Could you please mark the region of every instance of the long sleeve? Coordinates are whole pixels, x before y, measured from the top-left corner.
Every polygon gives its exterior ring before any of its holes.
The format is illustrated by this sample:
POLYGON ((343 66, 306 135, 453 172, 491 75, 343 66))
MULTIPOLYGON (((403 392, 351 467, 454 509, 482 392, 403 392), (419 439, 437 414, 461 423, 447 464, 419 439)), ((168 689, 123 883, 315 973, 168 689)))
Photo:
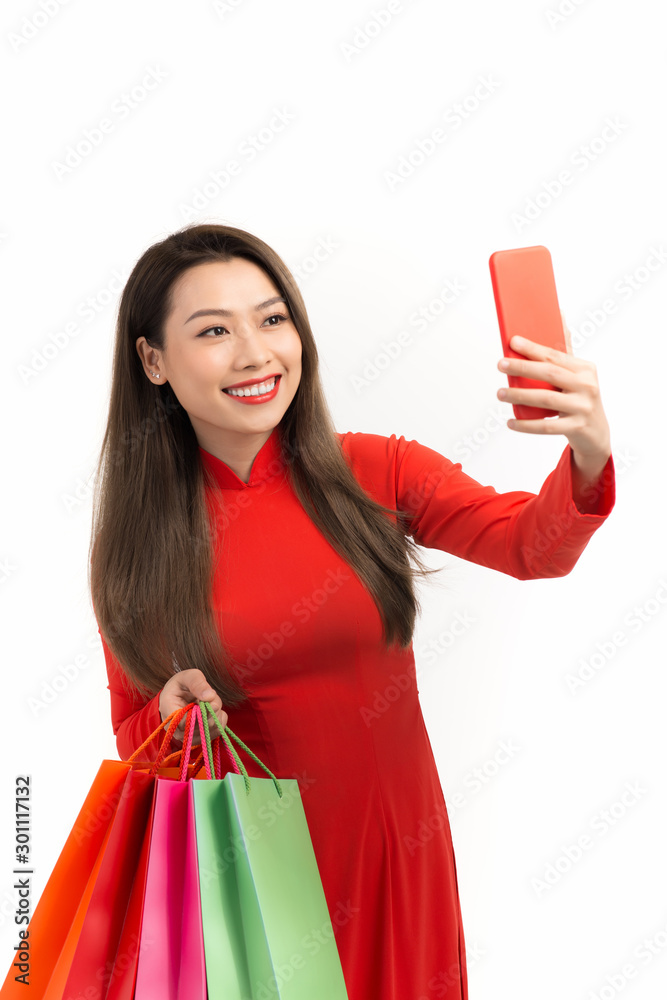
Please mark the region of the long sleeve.
MULTIPOLYGON (((100 632, 109 682, 107 686, 110 694, 112 726, 120 759, 127 759, 162 722, 158 706, 159 693, 148 700, 135 687, 129 692, 130 682, 126 680, 121 667, 106 643, 100 632)), ((159 739, 155 738, 142 753, 142 759, 155 760, 159 747, 159 739)))
POLYGON ((482 485, 462 471, 462 466, 416 441, 357 432, 341 435, 344 452, 362 486, 374 499, 411 515, 409 532, 417 543, 427 548, 437 548, 461 558, 523 580, 565 576, 571 571, 593 534, 607 518, 615 503, 615 469, 611 454, 595 486, 596 513, 582 513, 573 500, 570 444, 566 445, 555 469, 548 475, 538 495, 523 490, 499 493, 491 486, 482 485))

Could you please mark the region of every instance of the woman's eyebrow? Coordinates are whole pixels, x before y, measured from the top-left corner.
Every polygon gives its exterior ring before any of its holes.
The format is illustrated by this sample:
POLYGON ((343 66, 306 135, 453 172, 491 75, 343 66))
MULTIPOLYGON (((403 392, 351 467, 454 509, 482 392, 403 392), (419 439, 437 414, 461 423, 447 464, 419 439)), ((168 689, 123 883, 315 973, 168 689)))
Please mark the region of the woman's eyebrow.
MULTIPOLYGON (((195 318, 207 315, 217 315, 225 317, 229 317, 234 315, 233 311, 220 308, 206 308, 195 312, 186 320, 184 325, 188 323, 195 318)), ((254 311, 258 312, 277 302, 282 302, 286 304, 286 300, 280 296, 276 296, 256 305, 254 311)))

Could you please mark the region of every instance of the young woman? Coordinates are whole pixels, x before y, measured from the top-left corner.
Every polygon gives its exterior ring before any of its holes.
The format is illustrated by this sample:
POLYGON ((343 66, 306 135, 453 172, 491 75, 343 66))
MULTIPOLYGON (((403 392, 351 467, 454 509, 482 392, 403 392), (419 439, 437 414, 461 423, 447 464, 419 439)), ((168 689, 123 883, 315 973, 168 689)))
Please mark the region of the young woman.
POLYGON ((412 637, 418 607, 413 580, 427 572, 416 546, 436 548, 523 580, 567 575, 615 503, 615 478, 608 425, 601 403, 594 364, 528 341, 511 345, 524 355, 500 370, 549 381, 562 392, 508 388, 504 399, 559 409, 559 418, 514 423, 520 432, 565 434, 569 442, 538 495, 482 486, 445 457, 412 439, 334 430, 319 380, 317 352, 301 293, 281 258, 258 237, 224 225, 193 225, 148 248, 132 270, 120 302, 109 414, 98 470, 91 542, 91 594, 107 663, 113 730, 124 759, 175 709, 196 699, 210 700, 220 728, 229 725, 279 777, 297 776, 351 1000, 408 1000, 467 997, 465 950, 452 843, 444 799, 417 695, 412 637))

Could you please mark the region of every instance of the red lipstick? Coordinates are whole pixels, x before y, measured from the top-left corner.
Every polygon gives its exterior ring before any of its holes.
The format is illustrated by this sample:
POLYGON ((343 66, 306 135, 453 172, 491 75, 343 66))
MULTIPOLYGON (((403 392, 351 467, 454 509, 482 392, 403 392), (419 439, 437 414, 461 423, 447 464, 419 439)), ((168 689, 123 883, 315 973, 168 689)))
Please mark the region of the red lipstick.
POLYGON ((230 398, 240 403, 254 405, 263 403, 274 399, 278 392, 281 378, 281 375, 269 375, 259 379, 250 380, 231 386, 225 387, 225 389, 236 388, 243 388, 269 381, 271 378, 275 378, 275 384, 272 390, 266 393, 259 395, 245 395, 241 396, 233 395, 227 392, 225 393, 230 398))

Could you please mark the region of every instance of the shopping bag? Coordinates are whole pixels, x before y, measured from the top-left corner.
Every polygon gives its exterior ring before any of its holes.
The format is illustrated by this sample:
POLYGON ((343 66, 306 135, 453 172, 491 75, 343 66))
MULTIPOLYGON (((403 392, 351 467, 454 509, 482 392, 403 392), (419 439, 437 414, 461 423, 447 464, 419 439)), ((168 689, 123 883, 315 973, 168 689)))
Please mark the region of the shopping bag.
MULTIPOLYGON (((226 749, 236 767, 221 780, 192 782, 191 791, 194 798, 206 969, 209 997, 231 1000, 348 1000, 342 968, 296 779, 277 779, 243 742, 226 727, 222 734, 226 749), (249 777, 233 744, 232 739, 266 771, 268 778, 249 777)), ((206 713, 213 714, 209 704, 201 701, 206 752, 211 753, 206 713)))
MULTIPOLYGON (((144 925, 145 897, 157 791, 160 786, 156 783, 151 814, 145 833, 139 864, 116 957, 109 972, 109 985, 106 1000, 135 1000, 139 961, 146 947, 155 951, 157 930, 150 927, 150 920, 144 925)), ((167 779, 182 781, 206 776, 198 773, 203 765, 202 754, 194 762, 190 762, 191 739, 187 743, 186 751, 180 750, 165 757, 173 732, 180 719, 186 714, 186 734, 193 703, 171 714, 134 752, 126 763, 136 769, 149 768, 149 773, 163 782, 167 779), (141 754, 164 727, 166 731, 156 759, 153 764, 142 761, 141 754)), ((197 973, 191 962, 203 966, 203 950, 199 904, 199 888, 196 870, 196 845, 194 841, 194 812, 191 804, 185 863, 190 889, 183 899, 184 940, 183 950, 194 957, 189 962, 183 955, 180 960, 181 968, 192 981, 192 998, 196 998, 197 973), (200 926, 197 932, 197 919, 200 926)), ((214 760, 220 768, 220 738, 213 741, 214 760)), ((162 951, 162 959, 170 953, 162 951)), ((161 996, 157 989, 151 994, 161 996)), ((155 985, 160 985, 159 975, 155 985)))
POLYGON ((28 995, 33 998, 43 997, 59 959, 90 879, 99 866, 128 772, 127 767, 120 761, 105 760, 101 764, 75 822, 37 904, 27 928, 28 951, 31 957, 28 976, 29 990, 27 995, 24 983, 16 980, 18 973, 14 965, 9 969, 2 990, 3 1000, 11 1000, 28 995))
MULTIPOLYGON (((119 954, 125 959, 133 944, 127 923, 130 911, 136 921, 140 900, 135 897, 133 907, 128 906, 133 897, 145 835, 145 830, 152 802, 152 786, 176 725, 186 710, 182 709, 169 716, 143 746, 167 727, 157 762, 103 760, 26 929, 29 955, 28 994, 33 1000, 61 1000, 83 990, 101 1000, 111 1000, 112 970, 119 954)), ((10 967, 1 991, 3 1000, 25 997, 26 984, 17 978, 21 973, 15 960, 10 967)), ((132 1000, 127 991, 113 996, 113 1000, 132 1000)))
POLYGON ((109 828, 109 834, 94 877, 90 879, 43 1000, 58 1000, 92 996, 92 987, 99 987, 99 996, 106 994, 103 982, 108 969, 115 959, 153 797, 153 779, 145 772, 129 770, 127 774, 116 811, 109 828))
POLYGON ((134 998, 138 1000, 206 1000, 207 994, 200 898, 192 782, 185 780, 193 735, 192 716, 188 715, 179 781, 158 775, 156 782, 148 863, 143 902, 140 941, 134 998))
POLYGON ((107 989, 106 1000, 133 1000, 137 967, 144 895, 152 824, 152 808, 144 833, 141 851, 116 955, 112 963, 105 969, 102 982, 107 989))

